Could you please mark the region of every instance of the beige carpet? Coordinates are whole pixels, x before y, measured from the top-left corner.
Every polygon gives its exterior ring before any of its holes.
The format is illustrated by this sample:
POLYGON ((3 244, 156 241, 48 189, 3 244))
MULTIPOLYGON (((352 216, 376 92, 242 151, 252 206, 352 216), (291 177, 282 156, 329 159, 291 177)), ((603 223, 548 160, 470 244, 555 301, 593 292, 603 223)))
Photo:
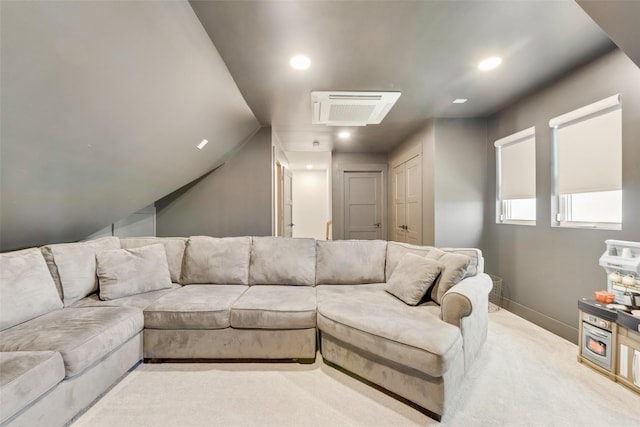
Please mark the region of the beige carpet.
MULTIPOLYGON (((280 364, 167 364, 141 365, 126 377, 74 423, 74 427, 129 426, 421 426, 438 424, 423 414, 321 363, 320 356, 314 365, 280 364)), ((441 421, 442 426, 640 426, 640 396, 590 370, 576 361, 577 350, 576 346, 504 310, 491 314, 488 340, 478 361, 461 391, 456 411, 441 421)))

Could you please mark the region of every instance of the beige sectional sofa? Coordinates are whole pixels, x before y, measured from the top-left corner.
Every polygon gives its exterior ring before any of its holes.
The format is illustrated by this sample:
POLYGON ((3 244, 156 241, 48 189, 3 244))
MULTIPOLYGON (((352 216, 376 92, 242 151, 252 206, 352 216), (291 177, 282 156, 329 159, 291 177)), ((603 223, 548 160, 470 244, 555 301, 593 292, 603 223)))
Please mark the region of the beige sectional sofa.
POLYGON ((187 238, 106 238, 83 242, 53 245, 0 254, 0 425, 64 425, 142 360, 189 359, 283 359, 304 362, 313 361, 319 348, 324 360, 402 398, 439 418, 452 408, 457 391, 487 336, 487 298, 492 282, 483 271, 482 253, 475 249, 438 249, 381 241, 322 241, 268 237, 217 238, 198 236, 187 238))

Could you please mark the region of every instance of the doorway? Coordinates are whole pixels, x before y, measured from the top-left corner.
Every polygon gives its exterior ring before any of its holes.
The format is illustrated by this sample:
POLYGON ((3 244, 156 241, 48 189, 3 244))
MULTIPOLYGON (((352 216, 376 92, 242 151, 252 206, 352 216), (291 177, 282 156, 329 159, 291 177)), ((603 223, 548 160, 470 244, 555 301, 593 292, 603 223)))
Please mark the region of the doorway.
POLYGON ((292 237, 307 238, 314 238, 318 240, 327 240, 327 227, 331 222, 331 152, 315 152, 307 151, 305 152, 285 152, 289 167, 288 171, 291 175, 291 192, 293 196, 291 202, 292 214, 290 223, 294 224, 292 228, 292 237))

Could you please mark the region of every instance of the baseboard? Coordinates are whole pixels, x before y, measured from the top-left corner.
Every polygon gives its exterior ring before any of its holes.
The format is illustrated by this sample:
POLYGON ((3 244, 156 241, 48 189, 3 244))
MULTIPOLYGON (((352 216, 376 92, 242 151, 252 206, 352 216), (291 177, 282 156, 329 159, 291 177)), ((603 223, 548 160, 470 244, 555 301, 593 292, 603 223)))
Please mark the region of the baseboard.
POLYGON ((577 345, 579 334, 577 327, 570 326, 548 316, 523 305, 513 301, 507 298, 503 298, 502 305, 503 308, 561 337, 577 345))

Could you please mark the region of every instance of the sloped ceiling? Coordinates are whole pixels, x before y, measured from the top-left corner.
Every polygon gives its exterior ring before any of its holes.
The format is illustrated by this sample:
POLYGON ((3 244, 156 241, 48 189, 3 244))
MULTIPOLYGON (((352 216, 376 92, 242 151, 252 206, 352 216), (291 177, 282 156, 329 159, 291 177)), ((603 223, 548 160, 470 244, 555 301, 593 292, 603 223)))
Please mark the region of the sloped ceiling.
POLYGON ((1 6, 1 117, 0 250, 6 250, 48 243, 80 239, 159 199, 217 166, 222 158, 257 130, 259 125, 202 25, 186 1, 154 2, 68 2, 64 1, 20 2, 2 1, 1 6), (210 143, 199 151, 196 146, 205 137, 210 143))
POLYGON ((636 0, 577 0, 577 2, 585 11, 607 34, 616 44, 634 63, 640 67, 640 1, 636 0))

